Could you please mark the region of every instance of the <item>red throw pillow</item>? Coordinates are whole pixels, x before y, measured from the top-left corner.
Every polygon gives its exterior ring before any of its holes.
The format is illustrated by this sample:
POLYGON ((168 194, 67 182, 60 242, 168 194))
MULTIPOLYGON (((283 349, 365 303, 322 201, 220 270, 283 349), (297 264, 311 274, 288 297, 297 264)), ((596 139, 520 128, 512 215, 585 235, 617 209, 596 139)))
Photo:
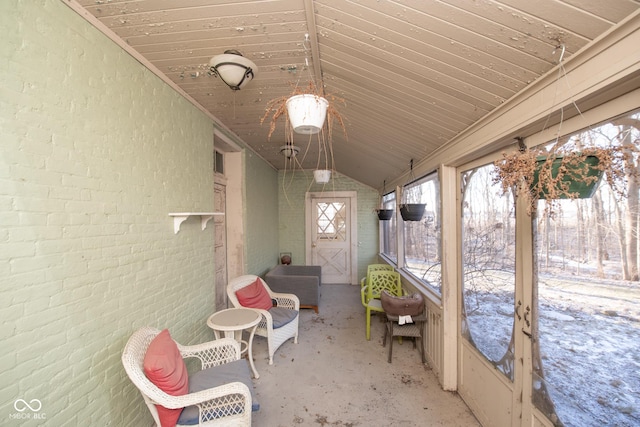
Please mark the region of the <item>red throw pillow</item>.
MULTIPOLYGON (((168 330, 164 329, 153 339, 148 348, 143 363, 144 371, 148 379, 152 382, 159 388, 168 394, 173 395, 183 395, 188 393, 188 374, 186 366, 178 348, 176 344, 171 337, 168 330)), ((157 404, 156 406, 162 427, 174 427, 183 409, 169 409, 157 404)))
POLYGON ((267 290, 262 284, 262 280, 258 277, 253 283, 236 291, 236 296, 239 302, 243 307, 264 309, 265 310, 269 310, 273 306, 271 298, 267 290))

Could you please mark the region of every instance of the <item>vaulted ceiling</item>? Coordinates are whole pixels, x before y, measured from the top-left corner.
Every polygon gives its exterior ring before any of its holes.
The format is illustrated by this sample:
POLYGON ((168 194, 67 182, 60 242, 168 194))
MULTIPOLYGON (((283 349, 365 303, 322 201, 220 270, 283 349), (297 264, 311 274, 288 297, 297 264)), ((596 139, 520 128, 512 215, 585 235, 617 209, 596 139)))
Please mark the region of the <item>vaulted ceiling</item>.
MULTIPOLYGON (((557 65, 559 60, 568 58, 640 8, 640 2, 632 0, 230 0, 74 0, 154 66, 276 168, 285 168, 285 157, 279 152, 287 137, 281 124, 268 140, 269 124, 260 124, 269 100, 289 94, 294 85, 305 86, 310 78, 324 86, 325 93, 344 99, 339 111, 346 120, 347 137, 338 129, 333 131, 334 170, 375 188, 407 171, 411 159, 423 159, 557 65), (210 58, 229 49, 236 49, 258 66, 256 78, 240 91, 233 91, 207 70, 210 58)), ((315 169, 318 158, 317 144, 308 136, 294 135, 294 143, 302 148, 298 159, 304 168, 315 169)))

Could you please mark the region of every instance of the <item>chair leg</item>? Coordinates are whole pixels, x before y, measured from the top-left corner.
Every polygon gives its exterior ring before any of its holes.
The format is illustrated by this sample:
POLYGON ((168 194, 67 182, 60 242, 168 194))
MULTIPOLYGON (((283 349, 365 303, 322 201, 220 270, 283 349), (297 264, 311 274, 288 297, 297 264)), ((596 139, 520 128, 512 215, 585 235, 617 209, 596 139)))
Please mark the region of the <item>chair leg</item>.
POLYGON ((389 323, 389 331, 390 335, 388 357, 388 363, 391 363, 392 359, 392 348, 394 339, 393 338, 393 325, 390 321, 389 323))
POLYGON ((370 329, 371 317, 371 313, 369 309, 367 309, 366 314, 366 339, 369 340, 370 340, 370 329))
POLYGON ((387 323, 385 325, 385 329, 383 337, 383 347, 386 347, 386 343, 388 332, 388 322, 389 324, 388 320, 387 323))
POLYGON ((367 341, 370 341, 371 339, 371 310, 367 309, 367 341))

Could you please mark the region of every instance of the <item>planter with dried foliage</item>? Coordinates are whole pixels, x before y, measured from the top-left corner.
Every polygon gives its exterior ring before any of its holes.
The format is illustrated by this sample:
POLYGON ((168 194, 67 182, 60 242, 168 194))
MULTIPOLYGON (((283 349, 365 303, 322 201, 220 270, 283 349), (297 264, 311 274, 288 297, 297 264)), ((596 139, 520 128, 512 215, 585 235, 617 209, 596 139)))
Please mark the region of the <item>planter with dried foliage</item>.
MULTIPOLYGON (((261 124, 269 122, 269 127, 268 140, 275 131, 277 124, 283 117, 285 121, 285 131, 288 132, 292 131, 291 120, 287 106, 292 104, 293 101, 302 97, 309 97, 314 102, 321 106, 326 103, 326 112, 327 134, 324 136, 329 140, 333 129, 334 122, 338 122, 346 137, 346 129, 344 120, 339 111, 339 105, 344 105, 344 99, 331 95, 323 95, 318 89, 313 81, 309 81, 306 86, 301 86, 295 85, 289 95, 275 98, 267 102, 266 110, 261 120, 261 124)), ((307 134, 316 133, 308 130, 299 133, 307 134)), ((288 136, 292 136, 289 132, 288 136)))
POLYGON ((557 150, 531 149, 526 149, 509 154, 503 154, 503 158, 494 163, 493 184, 500 184, 504 192, 515 190, 517 195, 528 197, 530 202, 528 209, 529 214, 534 211, 538 200, 543 199, 548 201, 547 207, 551 212, 556 208, 558 199, 589 198, 593 195, 603 175, 613 191, 624 193, 625 189, 620 187, 624 180, 624 163, 625 153, 616 146, 606 148, 587 148, 577 152, 557 150))
POLYGON ((306 86, 295 85, 289 95, 272 99, 267 104, 266 110, 261 120, 261 125, 268 121, 269 125, 268 141, 277 127, 278 122, 283 118, 285 123, 285 140, 293 144, 294 133, 310 135, 317 134, 318 150, 318 158, 316 169, 332 170, 334 162, 333 155, 332 136, 333 128, 336 122, 341 127, 346 138, 346 131, 345 122, 339 110, 339 106, 344 104, 344 99, 331 95, 322 95, 313 82, 309 81, 306 86), (309 115, 317 113, 322 115, 326 118, 317 124, 306 123, 309 115), (299 114, 304 118, 304 122, 294 124, 295 116, 299 114), (308 102, 305 107, 301 102, 308 102))

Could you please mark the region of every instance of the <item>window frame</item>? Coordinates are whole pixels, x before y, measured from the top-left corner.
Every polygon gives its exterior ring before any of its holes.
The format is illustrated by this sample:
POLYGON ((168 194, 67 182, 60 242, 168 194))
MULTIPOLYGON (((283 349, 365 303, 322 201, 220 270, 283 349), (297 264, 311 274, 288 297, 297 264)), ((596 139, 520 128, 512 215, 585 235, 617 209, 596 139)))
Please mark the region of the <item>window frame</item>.
MULTIPOLYGON (((407 267, 405 259, 405 235, 406 221, 402 220, 399 209, 400 204, 402 203, 401 194, 406 193, 407 189, 420 185, 430 181, 436 180, 437 196, 437 208, 432 211, 438 224, 442 225, 442 183, 440 173, 440 168, 419 177, 406 184, 401 188, 383 195, 383 205, 386 209, 388 204, 395 202, 394 209, 394 215, 392 220, 379 222, 380 237, 379 244, 379 255, 382 259, 396 268, 403 278, 414 287, 426 295, 435 302, 440 303, 442 299, 442 274, 440 275, 439 288, 434 286, 428 281, 424 280, 417 276, 410 270, 407 267), (384 240, 389 237, 385 234, 392 221, 395 221, 396 253, 394 259, 393 254, 384 251, 388 242, 384 240)), ((437 243, 438 249, 441 254, 442 248, 442 229, 440 229, 439 236, 437 243)), ((439 261, 442 266, 442 259, 439 261)))

